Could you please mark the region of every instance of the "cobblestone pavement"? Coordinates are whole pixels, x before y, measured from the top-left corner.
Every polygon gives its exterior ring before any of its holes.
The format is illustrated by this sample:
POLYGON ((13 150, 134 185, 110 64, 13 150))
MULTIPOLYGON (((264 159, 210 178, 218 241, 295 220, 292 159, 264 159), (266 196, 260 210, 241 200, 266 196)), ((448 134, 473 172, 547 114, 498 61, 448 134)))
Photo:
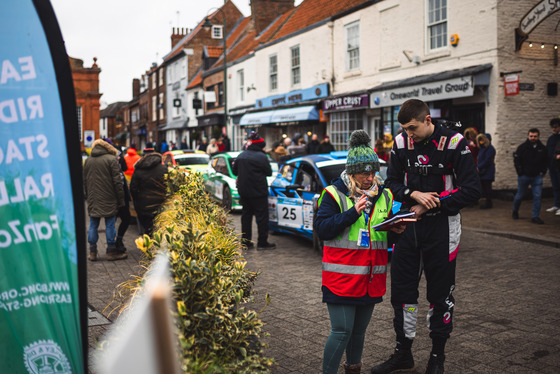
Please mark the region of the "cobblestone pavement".
MULTIPOLYGON (((495 201, 495 209, 487 210, 468 208, 463 210, 463 233, 460 251, 458 256, 455 321, 455 328, 447 347, 446 373, 557 373, 560 362, 560 301, 557 296, 560 282, 560 260, 558 253, 560 246, 560 217, 544 211, 552 201, 545 198, 541 215, 545 225, 537 225, 529 223, 531 204, 528 200, 522 204, 519 221, 511 220, 511 202, 495 201)), ((310 242, 290 235, 271 235, 268 239, 278 245, 277 249, 264 251, 251 250, 242 252, 250 269, 262 271, 255 286, 257 304, 248 307, 259 310, 264 306, 265 293, 269 292, 272 302, 261 314, 268 336, 263 339, 269 346, 265 354, 278 362, 272 373, 317 373, 321 371, 323 349, 330 327, 327 309, 321 301, 321 256, 313 250, 310 242)), ((137 226, 131 225, 125 237, 129 257, 125 261, 105 261, 104 234, 100 233, 100 261, 94 263, 88 262, 88 300, 93 308, 111 321, 117 320, 118 314, 110 305, 118 285, 130 279, 132 275, 142 273, 142 254, 134 245, 134 240, 138 235, 137 226)), ((392 309, 387 295, 385 301, 376 307, 367 333, 363 359, 364 372, 389 356, 394 346, 394 335, 392 325, 392 309)), ((424 320, 428 306, 425 300, 425 285, 422 279, 417 338, 413 347, 418 373, 424 372, 431 346, 424 320)), ((92 350, 110 325, 89 327, 89 343, 92 350)), ((231 214, 231 223, 239 233, 240 214, 231 214)))

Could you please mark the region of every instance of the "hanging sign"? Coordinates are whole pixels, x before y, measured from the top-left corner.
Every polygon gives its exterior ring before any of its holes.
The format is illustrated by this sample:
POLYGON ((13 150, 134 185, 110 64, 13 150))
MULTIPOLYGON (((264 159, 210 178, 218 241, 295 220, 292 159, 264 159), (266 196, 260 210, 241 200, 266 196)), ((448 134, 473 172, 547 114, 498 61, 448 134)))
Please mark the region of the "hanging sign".
POLYGON ((504 82, 505 96, 519 95, 519 75, 517 74, 509 74, 504 76, 504 82))
POLYGON ((0 334, 2 345, 0 352, 0 373, 86 373, 87 339, 85 264, 85 228, 81 180, 80 142, 71 73, 61 34, 52 8, 48 0, 8 0, 0 2, 0 114, 0 229, 0 334))

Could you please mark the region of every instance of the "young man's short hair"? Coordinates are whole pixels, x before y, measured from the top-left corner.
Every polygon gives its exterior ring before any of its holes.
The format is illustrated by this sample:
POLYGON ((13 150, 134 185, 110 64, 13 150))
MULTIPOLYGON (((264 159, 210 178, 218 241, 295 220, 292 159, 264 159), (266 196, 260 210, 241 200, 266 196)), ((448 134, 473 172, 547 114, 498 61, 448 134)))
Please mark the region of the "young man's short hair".
POLYGON ((559 126, 560 126, 560 118, 557 117, 550 120, 550 127, 559 126))
POLYGON ((424 102, 420 100, 416 99, 409 99, 403 103, 398 113, 397 118, 400 124, 404 124, 408 123, 412 120, 423 121, 427 115, 430 115, 430 111, 428 105, 424 102))
POLYGON ((530 128, 532 129, 529 129, 528 133, 536 133, 540 135, 540 133, 539 129, 535 128, 530 128))

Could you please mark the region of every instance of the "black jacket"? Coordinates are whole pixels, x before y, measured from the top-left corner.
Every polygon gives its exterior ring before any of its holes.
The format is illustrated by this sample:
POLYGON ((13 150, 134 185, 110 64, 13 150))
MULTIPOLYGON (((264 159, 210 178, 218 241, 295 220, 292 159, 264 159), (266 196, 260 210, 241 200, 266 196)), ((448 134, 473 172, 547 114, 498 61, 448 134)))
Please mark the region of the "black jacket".
POLYGON ((141 158, 135 165, 135 169, 131 179, 130 190, 133 200, 135 209, 138 215, 150 216, 155 214, 161 205, 165 201, 166 195, 166 185, 165 174, 167 174, 167 167, 162 164, 162 156, 158 153, 149 153, 141 158))
POLYGON ((266 176, 272 176, 272 171, 270 163, 267 156, 259 145, 255 144, 250 144, 246 150, 239 154, 232 166, 232 172, 238 176, 237 181, 238 192, 241 198, 249 198, 264 197, 268 195, 268 185, 266 176))
POLYGON ((525 142, 521 144, 513 154, 514 160, 514 165, 518 176, 528 176, 532 177, 541 174, 545 175, 548 165, 547 150, 540 140, 536 142, 535 147, 528 139, 525 142))
POLYGON ((410 206, 418 203, 405 194, 406 190, 425 192, 435 192, 440 194, 450 188, 445 186, 444 180, 451 178, 453 190, 450 197, 441 200, 441 207, 430 211, 435 214, 439 211, 447 215, 455 215, 463 208, 477 202, 481 194, 480 182, 477 169, 468 147, 467 140, 457 133, 441 126, 435 125, 434 133, 427 139, 421 142, 412 142, 414 148, 409 150, 408 135, 404 132, 396 136, 391 153, 391 159, 388 170, 388 175, 385 186, 393 192, 394 199, 410 206))

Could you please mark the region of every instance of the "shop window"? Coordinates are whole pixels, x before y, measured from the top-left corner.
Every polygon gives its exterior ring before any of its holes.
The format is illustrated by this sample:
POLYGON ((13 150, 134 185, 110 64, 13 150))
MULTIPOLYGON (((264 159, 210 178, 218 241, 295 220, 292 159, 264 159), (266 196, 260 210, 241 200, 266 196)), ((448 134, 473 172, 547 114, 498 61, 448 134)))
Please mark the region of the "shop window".
POLYGON ((237 71, 238 91, 238 100, 239 102, 243 102, 244 100, 244 72, 243 70, 239 70, 237 71))
POLYGON ((446 47, 447 45, 447 0, 427 0, 428 2, 427 26, 428 44, 430 51, 446 47))
POLYGON ((363 129, 363 111, 347 111, 343 112, 335 112, 330 114, 330 128, 329 133, 331 142, 337 151, 342 151, 347 150, 347 145, 351 132, 358 129, 363 129))
POLYGON ((269 87, 270 91, 273 91, 277 90, 278 78, 278 70, 277 59, 277 55, 271 55, 269 58, 269 87))
POLYGON ((292 86, 299 85, 300 83, 300 52, 299 45, 291 48, 291 82, 292 86))
POLYGON ((357 21, 345 26, 346 52, 346 70, 349 71, 361 68, 360 67, 360 35, 359 22, 357 21))

